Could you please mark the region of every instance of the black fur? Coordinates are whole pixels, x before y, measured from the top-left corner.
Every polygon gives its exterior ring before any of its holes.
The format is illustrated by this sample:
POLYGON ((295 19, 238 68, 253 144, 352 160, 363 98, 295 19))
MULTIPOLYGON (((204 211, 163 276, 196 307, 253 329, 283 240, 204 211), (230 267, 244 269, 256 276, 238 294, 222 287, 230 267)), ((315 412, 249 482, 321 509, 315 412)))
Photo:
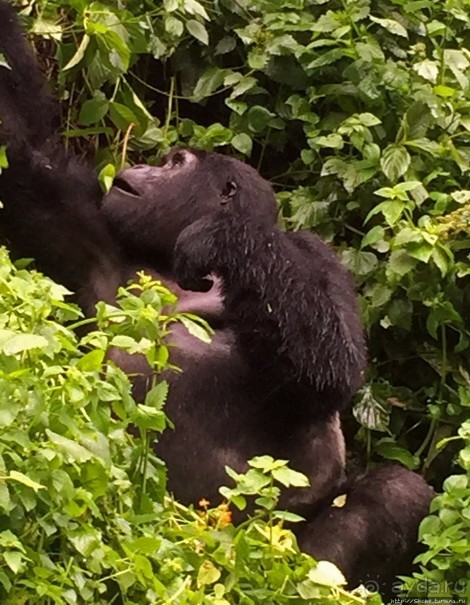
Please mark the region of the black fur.
MULTIPOLYGON (((344 445, 338 415, 362 382, 366 353, 352 281, 329 247, 312 233, 282 233, 276 225, 276 206, 273 191, 254 169, 234 159, 213 153, 174 149, 161 167, 137 166, 120 174, 109 194, 101 201, 96 178, 88 166, 67 155, 55 135, 56 111, 17 26, 13 10, 5 0, 0 0, 0 50, 7 58, 12 69, 0 68, 0 144, 7 144, 10 167, 0 178, 0 195, 6 209, 0 212, 0 229, 17 255, 33 256, 41 269, 77 293, 79 303, 89 312, 100 298, 112 300, 117 286, 143 267, 179 293, 179 309, 200 313, 216 328, 210 346, 195 339, 180 325, 171 334, 172 360, 184 372, 167 376, 172 386, 166 410, 177 429, 165 433, 155 449, 169 465, 169 487, 181 501, 194 502, 204 496, 217 501, 217 488, 226 481, 224 465, 243 471, 247 459, 264 452, 286 460, 311 478, 312 487, 288 492, 282 505, 311 516, 322 501, 334 495, 344 479, 344 445)), ((135 382, 138 396, 144 395, 148 377, 139 360, 117 355, 118 362, 128 371, 142 370, 143 378, 135 382)))
POLYGON ((335 563, 345 574, 351 587, 363 583, 384 593, 397 595, 400 583, 396 581, 396 575, 403 572, 411 563, 417 549, 409 546, 416 542, 417 527, 428 511, 433 492, 423 479, 402 467, 391 465, 373 470, 345 491, 346 501, 343 507, 328 506, 311 523, 303 527, 298 537, 299 545, 319 560, 325 559, 335 563))

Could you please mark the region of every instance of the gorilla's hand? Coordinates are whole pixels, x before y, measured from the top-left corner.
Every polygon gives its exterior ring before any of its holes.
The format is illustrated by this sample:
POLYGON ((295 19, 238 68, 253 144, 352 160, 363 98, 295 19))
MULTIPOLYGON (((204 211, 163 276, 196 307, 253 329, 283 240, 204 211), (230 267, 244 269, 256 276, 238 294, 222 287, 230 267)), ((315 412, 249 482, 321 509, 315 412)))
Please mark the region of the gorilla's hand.
POLYGON ((205 292, 209 291, 214 282, 206 277, 214 270, 214 264, 215 258, 214 253, 215 249, 214 226, 212 221, 208 218, 203 218, 196 221, 184 229, 180 234, 176 242, 174 250, 174 263, 173 267, 174 275, 179 286, 186 290, 205 292))

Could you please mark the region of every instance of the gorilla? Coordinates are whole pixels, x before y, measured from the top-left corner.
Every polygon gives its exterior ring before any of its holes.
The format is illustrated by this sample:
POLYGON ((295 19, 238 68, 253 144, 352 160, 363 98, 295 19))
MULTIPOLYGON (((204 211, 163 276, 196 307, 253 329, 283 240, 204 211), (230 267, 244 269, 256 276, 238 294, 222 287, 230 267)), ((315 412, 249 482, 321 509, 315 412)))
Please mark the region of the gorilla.
MULTIPOLYGON (((243 472, 247 460, 262 453, 289 460, 291 466, 309 476, 311 487, 287 491, 281 505, 307 518, 297 535, 305 551, 340 564, 352 586, 364 579, 366 572, 385 575, 398 571, 400 560, 412 550, 421 518, 427 513, 431 490, 419 476, 399 467, 384 468, 344 487, 345 451, 339 416, 363 381, 366 351, 352 279, 327 245, 311 232, 286 233, 277 228, 275 199, 272 188, 253 168, 231 157, 187 149, 173 149, 158 166, 137 165, 120 173, 104 199, 91 167, 65 151, 58 136, 57 108, 24 41, 14 12, 6 0, 0 0, 0 50, 9 65, 0 67, 0 144, 7 146, 9 168, 0 176, 0 231, 15 256, 33 257, 41 270, 71 290, 86 313, 92 314, 97 300, 113 301, 117 287, 143 269, 179 295, 178 310, 198 313, 215 329, 210 345, 192 337, 181 324, 171 333, 171 361, 183 371, 172 374, 166 412, 175 425, 175 431, 166 431, 154 448, 169 466, 169 489, 183 503, 197 502, 202 496, 217 502, 218 487, 226 482, 225 465, 243 472), (344 508, 331 508, 332 499, 347 490, 348 496, 344 508)), ((140 375, 135 384, 136 397, 144 396, 150 372, 138 359, 120 357, 116 360, 127 372, 140 375)))

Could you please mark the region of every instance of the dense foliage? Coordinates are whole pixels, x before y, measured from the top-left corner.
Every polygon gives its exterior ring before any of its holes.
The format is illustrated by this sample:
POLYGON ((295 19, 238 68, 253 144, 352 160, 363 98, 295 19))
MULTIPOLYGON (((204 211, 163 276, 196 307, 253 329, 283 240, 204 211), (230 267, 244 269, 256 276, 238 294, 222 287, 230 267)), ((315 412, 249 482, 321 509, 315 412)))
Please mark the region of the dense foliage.
MULTIPOLYGON (((117 308, 99 304, 95 329, 80 339, 73 328, 83 323, 76 308, 64 302, 64 289, 37 273, 13 267, 4 249, 0 249, 0 468, 0 601, 12 605, 31 603, 69 605, 80 603, 106 604, 179 603, 216 605, 270 603, 367 603, 360 591, 350 596, 344 589, 345 579, 334 566, 325 562, 317 564, 309 557, 298 552, 294 536, 281 526, 284 520, 296 521, 295 516, 275 509, 281 486, 304 486, 307 478, 268 456, 253 459, 246 475, 234 475, 236 487, 224 489, 225 496, 240 505, 246 497, 255 497, 258 510, 251 521, 234 528, 227 503, 210 510, 209 502, 201 501, 201 511, 188 510, 165 495, 165 467, 154 455, 149 444, 168 423, 162 407, 167 393, 166 382, 157 382, 140 405, 131 398, 129 379, 105 356, 111 347, 142 353, 158 370, 167 367, 168 350, 163 340, 171 324, 181 320, 194 333, 206 338, 206 333, 192 316, 161 313, 176 301, 173 295, 151 280, 142 276, 138 293, 134 288, 120 291, 117 308), (62 323, 77 320, 66 329, 62 323)), ((381 602, 376 596, 368 602, 381 602)))
POLYGON ((440 492, 444 477, 443 494, 434 501, 432 516, 422 525, 421 536, 427 550, 421 557, 424 592, 462 595, 457 580, 469 579, 470 481, 468 417, 470 408, 470 289, 469 285, 470 165, 470 8, 467 0, 243 0, 169 0, 69 1, 17 0, 46 69, 58 84, 67 144, 94 157, 105 188, 117 170, 127 162, 156 160, 172 145, 179 143, 240 155, 255 165, 277 188, 282 220, 288 228, 312 228, 334 244, 357 278, 370 348, 370 373, 347 425, 352 449, 359 451, 359 459, 392 459, 424 472, 440 492))

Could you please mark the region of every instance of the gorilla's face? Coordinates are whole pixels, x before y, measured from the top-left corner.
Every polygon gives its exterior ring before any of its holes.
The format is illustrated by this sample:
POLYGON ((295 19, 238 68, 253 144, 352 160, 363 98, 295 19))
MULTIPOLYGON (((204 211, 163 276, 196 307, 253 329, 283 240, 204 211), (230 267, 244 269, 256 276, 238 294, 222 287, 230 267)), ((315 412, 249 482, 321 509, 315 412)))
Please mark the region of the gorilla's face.
POLYGON ((267 223, 274 223, 276 219, 276 204, 271 187, 253 168, 233 158, 214 153, 175 148, 165 156, 160 166, 139 165, 124 171, 117 176, 110 191, 103 200, 102 210, 114 235, 118 238, 122 246, 136 259, 141 257, 147 260, 171 261, 171 254, 177 238, 183 229, 204 216, 236 211, 241 220, 262 220, 267 223))

